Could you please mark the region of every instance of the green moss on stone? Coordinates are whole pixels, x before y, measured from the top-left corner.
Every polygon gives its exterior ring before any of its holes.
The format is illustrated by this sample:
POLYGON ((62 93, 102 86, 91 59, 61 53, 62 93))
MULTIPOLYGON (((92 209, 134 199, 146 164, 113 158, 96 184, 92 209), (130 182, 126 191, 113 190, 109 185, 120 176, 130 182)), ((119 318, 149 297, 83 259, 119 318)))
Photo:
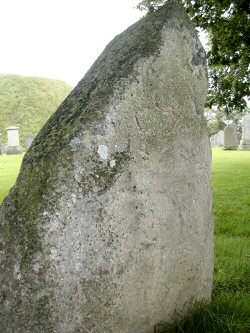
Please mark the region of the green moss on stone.
POLYGON ((99 123, 105 116, 105 112, 112 97, 117 89, 121 92, 130 82, 134 64, 139 60, 157 54, 161 46, 161 31, 164 25, 170 18, 182 16, 187 25, 190 24, 182 7, 178 4, 171 3, 165 5, 157 11, 148 15, 130 27, 111 41, 84 77, 45 125, 35 140, 31 150, 25 156, 15 189, 11 192, 12 200, 12 205, 15 201, 15 210, 28 220, 34 218, 37 211, 41 211, 44 193, 53 193, 53 177, 59 166, 66 162, 69 164, 72 156, 69 145, 70 141, 89 124, 99 123))

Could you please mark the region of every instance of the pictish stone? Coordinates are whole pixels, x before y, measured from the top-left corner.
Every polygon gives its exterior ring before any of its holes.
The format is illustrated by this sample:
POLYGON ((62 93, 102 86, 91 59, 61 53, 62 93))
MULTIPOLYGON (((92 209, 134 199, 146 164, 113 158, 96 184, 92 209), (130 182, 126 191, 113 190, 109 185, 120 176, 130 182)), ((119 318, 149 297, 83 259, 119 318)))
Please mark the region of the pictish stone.
POLYGON ((106 48, 95 63, 46 124, 25 155, 18 181, 5 201, 0 212, 1 223, 0 332, 111 333, 153 333, 155 325, 163 321, 171 323, 178 318, 183 318, 196 302, 210 300, 213 277, 213 230, 211 180, 211 151, 206 123, 203 114, 207 91, 207 81, 205 53, 190 22, 180 4, 169 2, 157 11, 149 14, 114 39, 106 48))
POLYGON ((248 114, 242 118, 242 138, 240 142, 238 149, 243 150, 250 150, 250 113, 248 114))
POLYGON ((227 150, 233 150, 237 149, 238 145, 237 146, 236 132, 235 127, 233 125, 229 124, 225 127, 224 132, 224 149, 227 150))
POLYGON ((19 137, 19 128, 14 126, 10 126, 12 127, 7 128, 7 132, 8 144, 6 154, 18 154, 22 153, 23 150, 22 149, 20 146, 19 137))

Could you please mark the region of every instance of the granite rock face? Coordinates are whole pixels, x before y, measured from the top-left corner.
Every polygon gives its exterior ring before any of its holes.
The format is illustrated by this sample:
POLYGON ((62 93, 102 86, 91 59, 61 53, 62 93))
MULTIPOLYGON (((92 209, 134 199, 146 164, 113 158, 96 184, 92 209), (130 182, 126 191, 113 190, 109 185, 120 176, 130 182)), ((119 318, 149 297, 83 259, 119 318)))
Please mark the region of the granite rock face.
POLYGON ((213 222, 211 208, 212 204, 210 180, 211 172, 211 154, 209 140, 203 112, 207 89, 207 82, 204 51, 182 8, 176 4, 169 4, 139 21, 113 40, 38 135, 26 155, 17 182, 1 208, 0 241, 1 276, 0 281, 0 332, 31 333, 45 332, 64 333, 146 333, 153 332, 153 326, 162 321, 171 322, 177 317, 183 317, 196 301, 210 299, 213 275, 213 222))

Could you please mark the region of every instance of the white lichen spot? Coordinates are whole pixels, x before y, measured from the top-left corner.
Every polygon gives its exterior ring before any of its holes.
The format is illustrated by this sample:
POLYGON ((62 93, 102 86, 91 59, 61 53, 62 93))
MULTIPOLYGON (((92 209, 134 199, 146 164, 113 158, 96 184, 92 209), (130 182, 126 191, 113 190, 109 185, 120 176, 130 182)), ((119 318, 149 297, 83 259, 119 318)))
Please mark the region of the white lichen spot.
POLYGON ((116 163, 116 161, 115 160, 111 160, 110 162, 110 166, 111 168, 115 167, 116 163))
POLYGON ((81 140, 77 137, 76 137, 74 138, 70 141, 71 150, 72 149, 74 151, 81 150, 79 149, 84 148, 84 145, 81 140))
POLYGON ((108 147, 105 145, 99 145, 98 149, 98 153, 101 158, 101 159, 106 160, 108 157, 108 147))
POLYGON ((84 268, 84 265, 81 263, 77 263, 75 267, 76 267, 76 271, 78 272, 82 272, 84 268))
POLYGON ((16 263, 13 268, 14 268, 13 270, 13 274, 14 278, 20 280, 21 278, 21 274, 20 267, 19 263, 16 263))
POLYGON ((33 270, 37 273, 42 269, 42 265, 41 267, 40 262, 39 264, 38 262, 33 265, 33 270))

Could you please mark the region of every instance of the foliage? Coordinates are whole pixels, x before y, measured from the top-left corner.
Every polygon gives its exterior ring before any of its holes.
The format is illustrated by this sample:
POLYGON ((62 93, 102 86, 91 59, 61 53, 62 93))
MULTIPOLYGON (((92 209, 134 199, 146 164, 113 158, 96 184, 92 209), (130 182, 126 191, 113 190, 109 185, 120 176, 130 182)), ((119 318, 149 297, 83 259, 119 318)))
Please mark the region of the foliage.
POLYGON ((47 120, 69 93, 72 88, 67 84, 63 82, 44 78, 28 77, 13 75, 0 75, 0 133, 2 133, 4 142, 7 143, 7 139, 6 128, 13 125, 20 127, 20 133, 21 145, 25 148, 25 138, 27 134, 37 134, 38 132, 47 120))
MULTIPOLYGON (((175 0, 182 3, 194 24, 209 33, 210 41, 210 49, 208 53, 209 76, 210 86, 207 102, 208 106, 217 105, 225 109, 229 113, 236 109, 241 111, 245 108, 246 104, 244 97, 250 97, 249 79, 250 79, 250 4, 249 0, 236 0, 232 1, 226 0, 175 0)), ((138 6, 139 9, 146 9, 153 10, 167 1, 174 1, 172 0, 142 0, 138 6)))

